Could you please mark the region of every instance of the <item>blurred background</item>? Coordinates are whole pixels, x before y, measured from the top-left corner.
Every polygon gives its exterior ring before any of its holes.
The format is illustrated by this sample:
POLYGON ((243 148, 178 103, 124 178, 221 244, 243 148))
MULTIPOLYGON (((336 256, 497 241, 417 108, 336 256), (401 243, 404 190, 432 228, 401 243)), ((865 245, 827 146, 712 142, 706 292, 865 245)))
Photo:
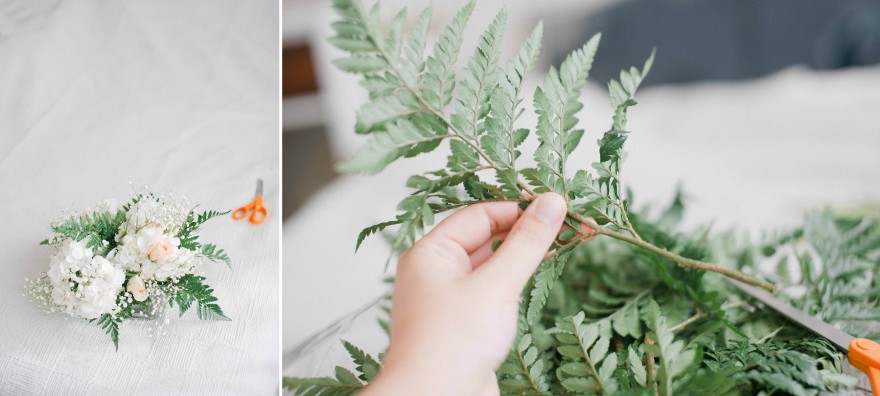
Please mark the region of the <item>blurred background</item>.
MULTIPOLYGON (((880 1, 760 0, 603 0, 479 1, 465 33, 460 65, 469 57, 480 33, 503 6, 509 13, 505 44, 505 59, 516 49, 539 20, 544 20, 544 43, 541 57, 523 91, 530 94, 548 70, 598 31, 604 34, 582 101, 581 123, 588 133, 572 162, 586 169, 596 149, 590 144, 610 126, 611 107, 604 85, 623 68, 642 64, 654 46, 658 52, 652 71, 635 98, 641 104, 630 111, 628 154, 623 170, 637 204, 663 204, 682 186, 688 199, 685 225, 713 223, 716 229, 771 230, 799 223, 805 210, 876 205, 880 192, 880 1)), ((334 15, 327 0, 283 0, 283 52, 284 318, 284 370, 287 375, 326 375, 333 365, 347 362, 337 340, 341 336, 377 354, 387 341, 375 320, 375 301, 388 287, 381 282, 390 248, 379 236, 367 241, 356 256, 353 252, 355 237, 362 228, 393 217, 395 205, 406 194, 405 177, 417 172, 441 167, 444 151, 394 164, 378 176, 337 175, 332 165, 349 156, 366 141, 353 132, 355 111, 367 98, 356 77, 336 70, 329 62, 343 54, 327 43, 334 15)), ((465 1, 435 2, 431 36, 435 38, 465 1)), ((406 4, 411 21, 429 1, 382 1, 382 16, 388 20, 406 4)), ((519 121, 526 127, 534 127, 535 116, 528 110, 519 121)), ((523 151, 529 153, 538 145, 532 136, 523 151)))

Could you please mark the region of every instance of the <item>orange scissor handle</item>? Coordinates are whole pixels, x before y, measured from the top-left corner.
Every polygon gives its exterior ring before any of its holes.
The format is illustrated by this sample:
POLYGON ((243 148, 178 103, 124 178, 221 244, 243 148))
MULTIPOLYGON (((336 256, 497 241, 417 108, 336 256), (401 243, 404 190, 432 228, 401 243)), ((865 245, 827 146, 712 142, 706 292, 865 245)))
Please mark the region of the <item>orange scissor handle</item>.
POLYGON ((263 205, 263 198, 261 195, 257 195, 254 201, 246 205, 235 210, 232 215, 233 219, 239 220, 247 216, 248 212, 253 211, 248 221, 253 224, 260 224, 264 222, 267 216, 267 211, 263 205))
POLYGON ((852 366, 865 373, 869 378, 874 394, 880 393, 880 344, 870 340, 861 338, 857 338, 849 344, 848 360, 852 366))

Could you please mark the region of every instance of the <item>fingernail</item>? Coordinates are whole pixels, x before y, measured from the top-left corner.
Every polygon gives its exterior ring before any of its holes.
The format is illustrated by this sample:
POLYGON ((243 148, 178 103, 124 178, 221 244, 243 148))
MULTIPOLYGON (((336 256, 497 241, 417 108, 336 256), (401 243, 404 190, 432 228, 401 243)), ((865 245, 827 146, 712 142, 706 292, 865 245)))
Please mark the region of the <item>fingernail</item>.
POLYGON ((554 224, 561 222, 566 212, 566 205, 564 200, 560 195, 553 193, 547 193, 542 195, 536 200, 534 209, 535 213, 544 223, 550 224, 554 224))

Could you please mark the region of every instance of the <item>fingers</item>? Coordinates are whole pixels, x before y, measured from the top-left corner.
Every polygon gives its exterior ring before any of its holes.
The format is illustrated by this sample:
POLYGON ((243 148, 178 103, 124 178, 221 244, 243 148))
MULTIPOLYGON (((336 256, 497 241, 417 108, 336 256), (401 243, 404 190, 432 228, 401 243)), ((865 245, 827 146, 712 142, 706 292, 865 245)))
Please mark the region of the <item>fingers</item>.
POLYGON ((496 242, 504 240, 509 233, 509 230, 505 230, 494 235, 483 245, 475 250, 469 255, 472 268, 476 269, 488 260, 494 253, 492 247, 496 242))
POLYGON ((449 262, 457 270, 470 273, 472 269, 468 255, 477 250, 488 242, 494 234, 510 229, 516 222, 521 212, 516 202, 489 202, 468 206, 453 214, 441 222, 430 232, 413 246, 405 255, 420 261, 435 262, 449 262))
POLYGON ((545 193, 536 199, 526 210, 515 224, 504 242, 490 259, 479 268, 487 278, 486 282, 493 283, 513 296, 518 295, 546 253, 548 249, 557 236, 567 212, 567 204, 561 196, 555 193, 545 193))

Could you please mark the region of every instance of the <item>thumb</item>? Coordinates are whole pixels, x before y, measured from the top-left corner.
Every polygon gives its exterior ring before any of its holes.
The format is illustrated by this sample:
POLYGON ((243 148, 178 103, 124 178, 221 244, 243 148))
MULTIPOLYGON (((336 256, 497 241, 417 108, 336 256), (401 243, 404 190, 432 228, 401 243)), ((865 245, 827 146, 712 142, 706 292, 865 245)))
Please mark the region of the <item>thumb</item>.
POLYGON ((480 268, 491 282, 497 284, 501 288, 510 290, 511 295, 518 295, 546 254, 552 242, 556 239, 567 211, 567 206, 563 197, 555 193, 545 193, 533 201, 517 221, 500 247, 490 259, 480 268))

